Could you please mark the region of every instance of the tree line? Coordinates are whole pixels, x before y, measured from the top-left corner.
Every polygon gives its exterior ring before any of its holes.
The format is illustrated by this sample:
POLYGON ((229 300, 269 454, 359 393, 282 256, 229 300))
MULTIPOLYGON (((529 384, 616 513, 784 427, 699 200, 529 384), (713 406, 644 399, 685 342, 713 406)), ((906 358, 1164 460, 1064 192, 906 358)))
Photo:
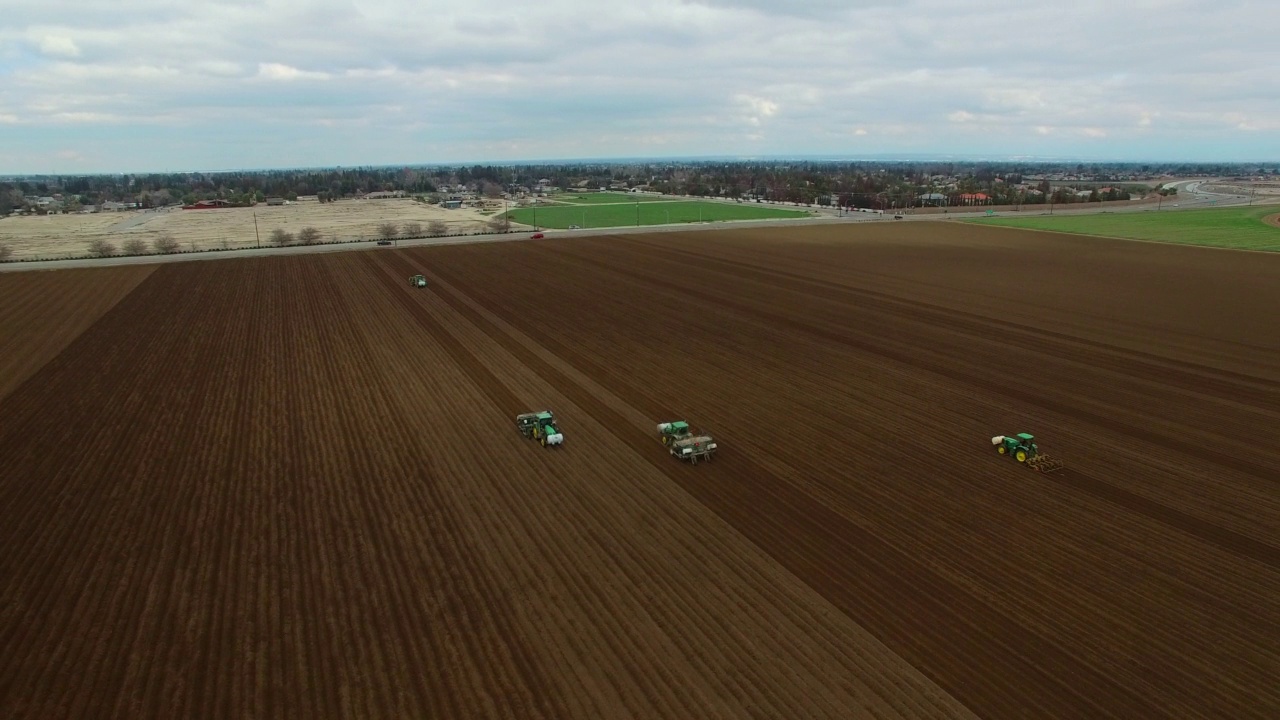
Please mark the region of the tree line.
POLYGON ((71 211, 109 201, 136 203, 145 209, 221 198, 235 204, 261 203, 271 196, 294 200, 301 196, 317 196, 323 203, 381 191, 403 191, 408 195, 443 197, 461 188, 493 197, 543 187, 585 189, 639 188, 671 194, 723 197, 766 201, 867 206, 939 192, 949 197, 982 192, 998 203, 1077 200, 1068 180, 1040 182, 1033 194, 1023 187, 1026 177, 1062 176, 1090 183, 1130 183, 1122 192, 1133 192, 1153 178, 1173 176, 1235 176, 1280 174, 1277 168, 1249 164, 1113 163, 790 161, 653 161, 649 162, 335 168, 216 172, 10 177, 0 183, 0 217, 31 206, 30 198, 61 196, 59 209, 71 211))

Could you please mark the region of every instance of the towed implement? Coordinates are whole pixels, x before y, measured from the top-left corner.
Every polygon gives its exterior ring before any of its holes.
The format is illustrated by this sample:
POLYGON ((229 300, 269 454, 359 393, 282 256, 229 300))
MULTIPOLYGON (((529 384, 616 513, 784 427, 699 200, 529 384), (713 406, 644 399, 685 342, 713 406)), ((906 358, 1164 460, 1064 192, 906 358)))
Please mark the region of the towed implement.
POLYGON ((563 435, 556 425, 553 413, 548 410, 516 415, 516 424, 518 429, 524 436, 538 441, 544 447, 551 447, 563 445, 564 440, 563 435))
POLYGON ((717 450, 717 444, 710 435, 693 431, 685 421, 664 422, 657 425, 657 430, 662 443, 668 447, 670 454, 681 460, 696 464, 699 459, 710 461, 717 450))
POLYGON ((1053 472, 1065 468, 1064 462, 1039 452, 1034 436, 1026 433, 1021 433, 1014 436, 996 436, 990 439, 998 454, 1011 456, 1020 463, 1029 468, 1038 472, 1053 472))

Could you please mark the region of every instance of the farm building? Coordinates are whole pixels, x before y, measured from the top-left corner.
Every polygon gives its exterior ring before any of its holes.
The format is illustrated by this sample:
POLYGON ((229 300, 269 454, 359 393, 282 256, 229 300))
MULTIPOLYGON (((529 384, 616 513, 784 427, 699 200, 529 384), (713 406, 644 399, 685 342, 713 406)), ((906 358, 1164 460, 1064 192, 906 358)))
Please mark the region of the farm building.
POLYGON ((190 205, 184 205, 182 209, 215 209, 233 207, 230 201, 222 199, 214 199, 212 200, 202 200, 190 205))

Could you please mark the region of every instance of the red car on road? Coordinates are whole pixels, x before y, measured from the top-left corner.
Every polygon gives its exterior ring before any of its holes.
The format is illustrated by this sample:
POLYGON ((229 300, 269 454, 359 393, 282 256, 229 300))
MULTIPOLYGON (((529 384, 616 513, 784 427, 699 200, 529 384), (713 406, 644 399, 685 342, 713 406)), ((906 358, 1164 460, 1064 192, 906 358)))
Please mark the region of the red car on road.
POLYGON ((542 239, 545 237, 544 233, 539 232, 537 233, 532 234, 530 239, 542 239))

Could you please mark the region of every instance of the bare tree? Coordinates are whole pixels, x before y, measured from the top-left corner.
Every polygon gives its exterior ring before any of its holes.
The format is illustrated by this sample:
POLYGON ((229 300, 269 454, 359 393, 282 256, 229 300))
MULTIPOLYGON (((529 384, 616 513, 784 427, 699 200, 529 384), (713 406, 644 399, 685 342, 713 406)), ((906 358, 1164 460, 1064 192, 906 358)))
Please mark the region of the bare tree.
POLYGON ((492 232, 507 232, 510 228, 510 220, 505 214, 492 217, 487 223, 487 228, 492 232))
POLYGON ((436 237, 442 236, 446 234, 448 230, 447 224, 445 221, 436 219, 429 222, 427 226, 427 231, 429 236, 436 237))
POLYGON ((398 237, 398 228, 395 223, 385 222, 378 226, 379 237, 383 238, 392 239, 398 237))
POLYGON ((417 222, 410 222, 405 224, 402 229, 404 237, 422 237, 422 225, 417 222))
POLYGON ((4 262, 10 259, 13 254, 12 248, 6 244, 0 243, 0 262, 4 262))
POLYGON ((122 250, 124 255, 141 255, 147 253, 147 247, 146 243, 143 239, 134 237, 127 240, 122 244, 122 250))
POLYGON ((273 230, 270 236, 270 241, 278 246, 285 246, 293 243, 294 239, 293 235, 283 229, 278 228, 273 230))
POLYGON ((106 257, 116 254, 116 247, 108 241, 101 238, 91 240, 88 246, 88 250, 89 254, 98 257, 106 257))
POLYGON ((153 246, 156 252, 164 254, 169 254, 177 252, 179 248, 179 244, 173 236, 168 234, 163 234, 153 240, 153 246))
POLYGON ((299 231, 297 238, 300 243, 306 245, 316 244, 321 238, 321 234, 319 230, 313 227, 306 227, 299 231))

